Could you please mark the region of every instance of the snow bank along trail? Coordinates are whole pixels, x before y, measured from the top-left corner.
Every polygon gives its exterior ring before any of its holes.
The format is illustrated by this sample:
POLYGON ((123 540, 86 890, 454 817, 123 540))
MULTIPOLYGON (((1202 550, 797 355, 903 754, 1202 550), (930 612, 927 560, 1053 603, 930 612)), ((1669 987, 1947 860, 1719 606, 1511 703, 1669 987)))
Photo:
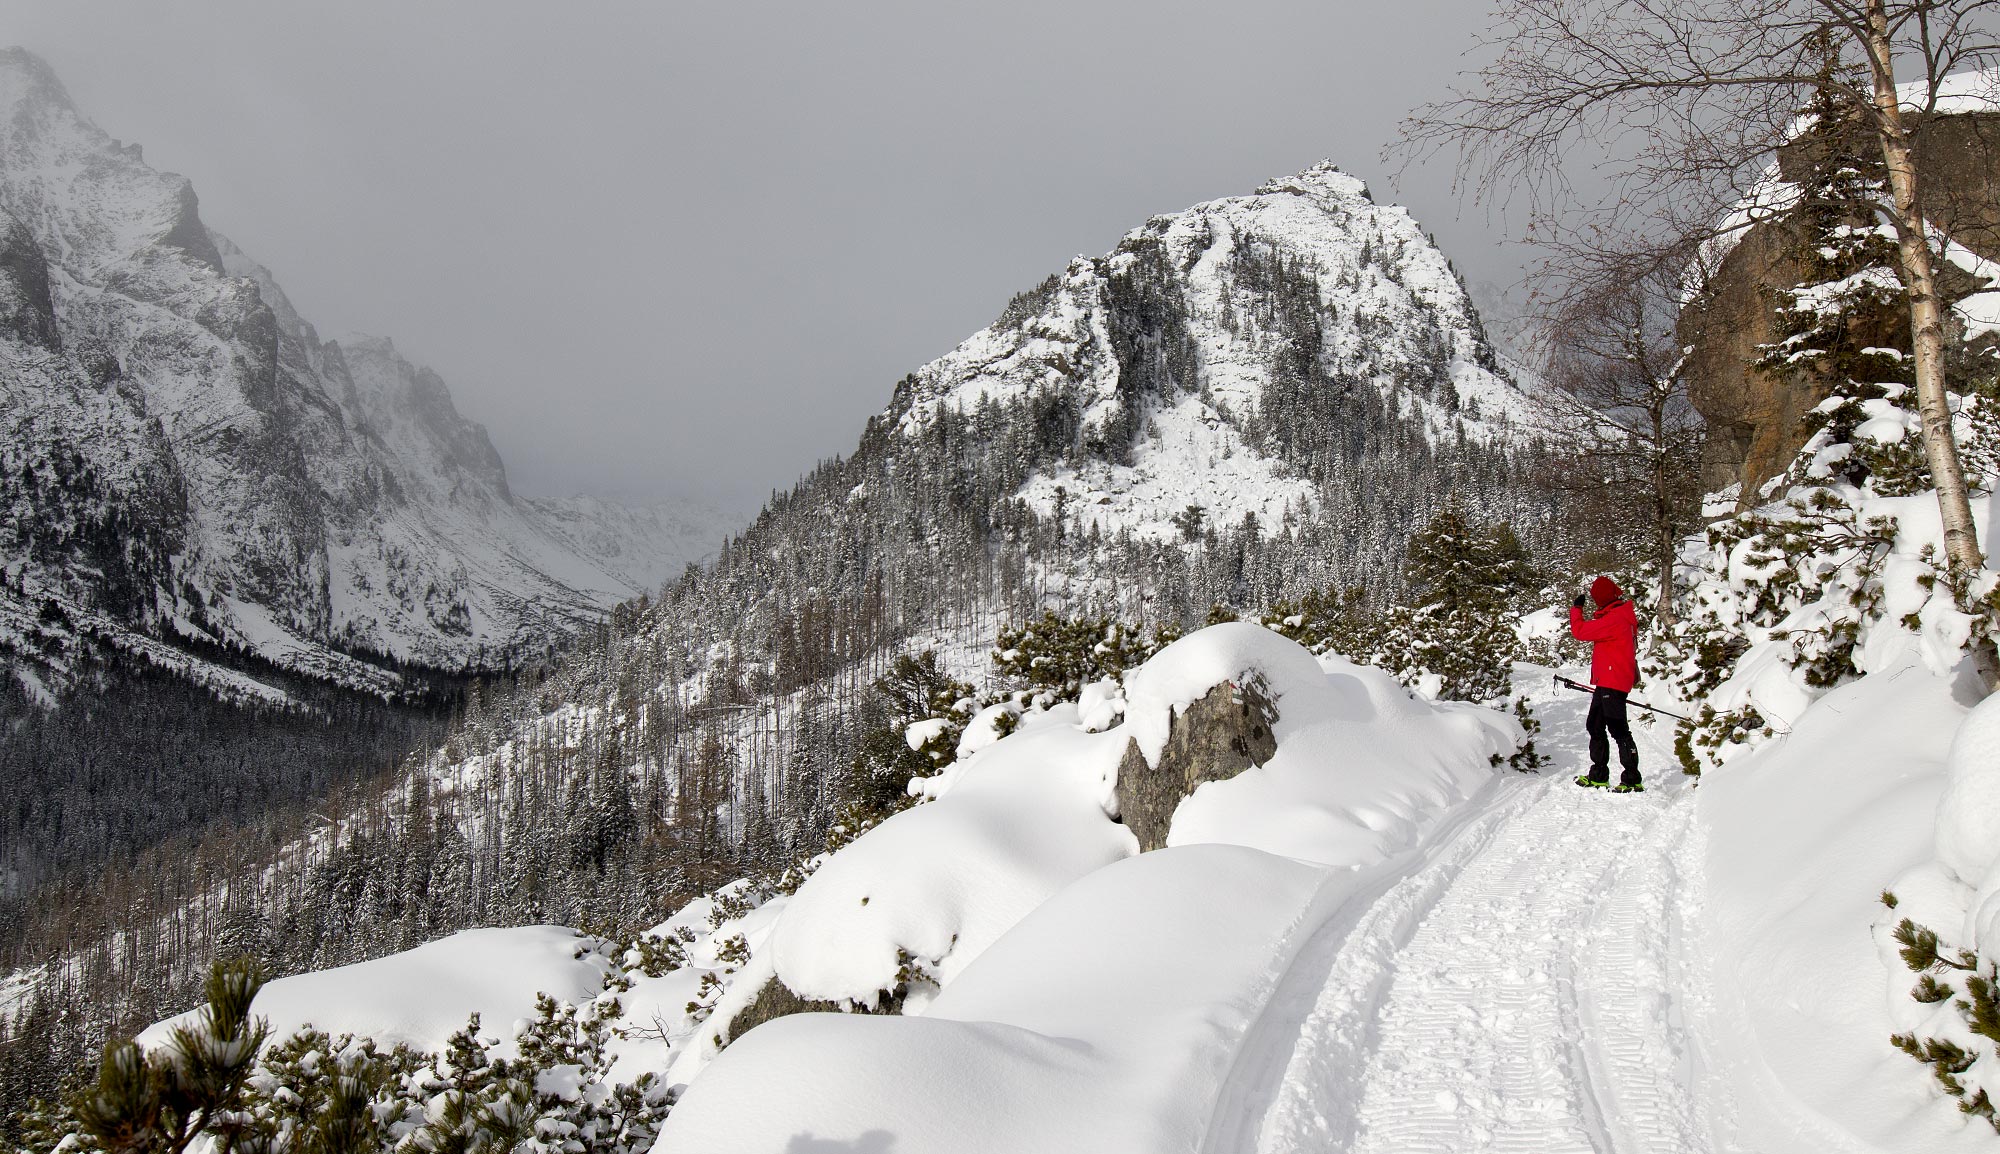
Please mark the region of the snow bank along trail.
MULTIPOLYGON (((1261 1123, 1260 1151, 1458 1152, 1477 1151, 1700 1151, 1708 1149, 1699 1074, 1685 1019, 1706 1005, 1679 958, 1700 856, 1692 844, 1693 806, 1661 737, 1634 726, 1654 793, 1619 796, 1573 786, 1580 750, 1562 749, 1547 774, 1498 791, 1488 808, 1369 908, 1340 941, 1300 960, 1320 987, 1261 1123)), ((1544 709, 1554 735, 1582 737, 1566 702, 1544 709)), ((1228 1144, 1226 1118, 1210 1137, 1228 1144)))

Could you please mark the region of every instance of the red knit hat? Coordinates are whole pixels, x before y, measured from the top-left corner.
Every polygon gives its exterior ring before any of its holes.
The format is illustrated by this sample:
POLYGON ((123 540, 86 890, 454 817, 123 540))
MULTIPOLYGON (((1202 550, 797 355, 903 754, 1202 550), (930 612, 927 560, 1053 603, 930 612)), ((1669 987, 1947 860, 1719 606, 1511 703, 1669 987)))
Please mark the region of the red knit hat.
POLYGON ((1618 600, 1623 596, 1623 592, 1615 582, 1607 576, 1599 575, 1590 586, 1590 594, 1596 606, 1601 609, 1618 600))

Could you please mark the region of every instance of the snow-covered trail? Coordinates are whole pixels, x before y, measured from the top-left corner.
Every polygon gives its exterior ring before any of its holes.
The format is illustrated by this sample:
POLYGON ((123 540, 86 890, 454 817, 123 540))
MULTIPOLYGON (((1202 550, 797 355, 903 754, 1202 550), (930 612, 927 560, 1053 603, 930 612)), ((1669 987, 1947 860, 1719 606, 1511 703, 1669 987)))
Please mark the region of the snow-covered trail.
POLYGON ((1356 918, 1324 929, 1281 984, 1209 1134, 1209 1150, 1396 1152, 1708 1151, 1712 1103, 1689 1031, 1707 1004, 1683 938, 1699 894, 1700 848, 1688 793, 1669 749, 1670 728, 1634 726, 1651 792, 1630 796, 1577 788, 1571 780, 1583 762, 1582 699, 1537 695, 1553 763, 1539 775, 1504 781, 1356 918))

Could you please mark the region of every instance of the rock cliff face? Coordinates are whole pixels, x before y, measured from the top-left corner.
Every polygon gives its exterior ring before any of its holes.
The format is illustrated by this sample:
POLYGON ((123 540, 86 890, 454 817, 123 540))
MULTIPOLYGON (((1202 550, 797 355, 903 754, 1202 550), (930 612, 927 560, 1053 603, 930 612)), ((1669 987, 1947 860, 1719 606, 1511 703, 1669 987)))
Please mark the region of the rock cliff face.
POLYGON ((0 335, 31 347, 52 351, 59 348, 46 260, 26 227, 10 215, 0 212, 0 335))
MULTIPOLYGON (((255 696, 265 693, 212 660, 236 650, 291 671, 381 693, 398 686, 397 666, 489 667, 551 643, 709 551, 705 537, 587 503, 538 505, 517 499, 485 430, 458 413, 442 380, 376 337, 323 341, 262 266, 203 223, 190 181, 155 169, 82 116, 44 62, 16 48, 0 52, 0 566, 0 649, 36 683, 74 671, 81 641, 124 650, 255 696)), ((694 517, 719 540, 721 524, 694 517)))
MULTIPOLYGON (((1739 483, 1746 498, 1786 467, 1806 438, 1800 419, 1827 395, 1827 384, 1806 370, 1771 371, 1750 367, 1763 346, 1779 340, 1773 307, 1780 293, 1802 284, 1797 226, 1783 217, 1763 220, 1744 229, 1716 266, 1705 292, 1682 313, 1681 333, 1691 350, 1692 397, 1710 428, 1701 481, 1709 492, 1739 483)), ((1941 116, 1917 130, 1918 155, 1931 217, 1959 243, 1985 259, 2000 258, 2000 113, 1967 111, 1941 116)), ((1776 180, 1794 184, 1803 179, 1814 158, 1804 146, 1796 145, 1779 151, 1776 180)), ((1864 344, 1908 348, 1907 324, 1896 331, 1856 334, 1864 344)), ((1962 294, 1976 286, 1960 275, 1946 284, 1962 294)))

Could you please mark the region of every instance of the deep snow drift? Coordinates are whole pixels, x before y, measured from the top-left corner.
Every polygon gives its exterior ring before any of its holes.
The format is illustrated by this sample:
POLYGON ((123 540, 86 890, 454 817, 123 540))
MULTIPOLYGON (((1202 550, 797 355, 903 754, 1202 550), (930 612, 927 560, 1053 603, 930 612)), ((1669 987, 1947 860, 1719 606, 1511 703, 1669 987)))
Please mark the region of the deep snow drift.
POLYGON ((1427 818, 1477 789, 1488 773, 1487 755, 1510 746, 1512 724, 1483 711, 1422 703, 1383 674, 1333 658, 1324 667, 1299 646, 1255 624, 1234 623, 1205 629, 1173 644, 1129 676, 1123 725, 1094 734, 1081 725, 1075 707, 1058 706, 1020 732, 960 760, 924 786, 934 801, 895 816, 826 863, 798 892, 775 930, 775 972, 791 989, 810 998, 869 1002, 894 980, 899 949, 931 962, 938 982, 947 985, 1008 928, 1073 880, 1136 852, 1134 838, 1115 819, 1115 770, 1129 740, 1156 763, 1172 716, 1216 685, 1261 676, 1278 708, 1276 757, 1230 781, 1205 784, 1180 806, 1168 836, 1171 845, 1213 842, 1251 846, 1342 867, 1370 864, 1411 841, 1427 818))
POLYGON ((1730 1084, 1738 1101, 1731 1136, 1743 1148, 1782 1154, 1840 1150, 1990 1150, 1996 1140, 1990 1125, 1945 1106, 1924 1068, 1888 1046, 1889 1035, 1907 1025, 1894 1012, 1916 980, 1895 955, 1887 934, 1892 916, 1879 902, 1884 890, 1912 891, 1898 876, 1932 856, 1949 745, 1967 714, 1947 678, 1928 671, 1911 646, 1875 673, 1833 691, 1804 711, 1787 736, 1704 777, 1699 809, 1708 835, 1709 905, 1706 940, 1716 1004, 1709 1044, 1718 1078, 1730 1084))

